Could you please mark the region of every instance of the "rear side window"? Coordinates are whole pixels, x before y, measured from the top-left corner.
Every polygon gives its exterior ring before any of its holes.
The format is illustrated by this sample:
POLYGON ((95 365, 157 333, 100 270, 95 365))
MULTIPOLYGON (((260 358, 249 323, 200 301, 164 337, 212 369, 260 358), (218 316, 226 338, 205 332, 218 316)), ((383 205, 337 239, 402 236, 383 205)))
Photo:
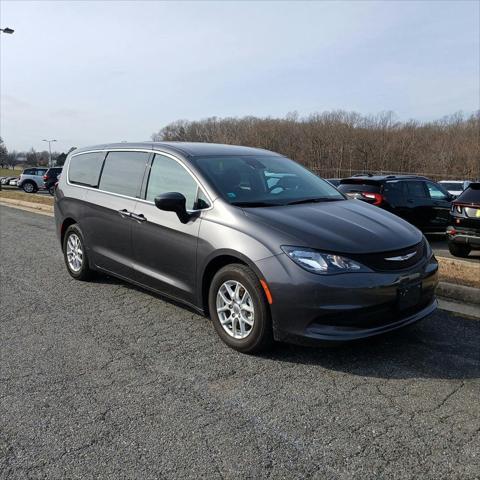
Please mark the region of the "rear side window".
POLYGON ((104 158, 104 152, 94 152, 92 153, 78 154, 71 158, 68 174, 68 178, 70 183, 94 187, 98 187, 99 178, 104 158))
POLYGON ((408 181, 410 182, 406 182, 407 188, 408 196, 412 198, 427 198, 427 194, 425 189, 424 182, 418 181, 408 181))
MULTIPOLYGON (((176 161, 169 157, 162 155, 156 154, 151 168, 146 195, 146 200, 153 202, 156 196, 163 193, 172 192, 178 192, 184 195, 186 199, 186 209, 191 210, 196 209, 197 188, 198 187, 196 182, 187 170, 176 161)), ((208 206, 208 200, 204 197, 202 207, 208 206)))
POLYGON ((404 198, 405 192, 405 182, 397 181, 392 181, 386 183, 384 187, 384 194, 389 199, 393 201, 399 201, 404 198))
POLYGON ((131 197, 135 197, 139 195, 144 174, 149 155, 149 153, 143 152, 134 152, 108 152, 102 172, 99 187, 100 190, 123 195, 131 197))

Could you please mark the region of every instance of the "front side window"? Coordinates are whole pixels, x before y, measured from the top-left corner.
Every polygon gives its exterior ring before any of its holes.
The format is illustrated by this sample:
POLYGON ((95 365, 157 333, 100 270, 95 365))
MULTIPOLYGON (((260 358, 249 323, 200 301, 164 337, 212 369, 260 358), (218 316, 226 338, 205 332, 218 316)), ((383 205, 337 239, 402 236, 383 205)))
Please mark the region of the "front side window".
POLYGON ((211 181, 223 198, 233 205, 244 206, 272 206, 317 201, 344 200, 345 198, 340 192, 327 182, 293 161, 281 156, 255 156, 198 157, 195 161, 198 167, 207 178, 211 181))
POLYGON ((175 160, 164 155, 156 154, 151 167, 146 194, 146 200, 153 202, 155 197, 163 193, 172 192, 178 192, 184 195, 186 199, 186 209, 191 210, 208 207, 208 201, 203 194, 198 196, 198 206, 197 203, 198 185, 188 171, 180 164, 175 160))
POLYGON ((24 170, 23 174, 26 175, 34 175, 35 170, 33 169, 27 169, 25 170, 24 170))
POLYGON ((138 196, 140 191, 146 165, 150 153, 142 152, 118 151, 120 152, 108 152, 102 172, 99 187, 100 190, 132 197, 138 196))
POLYGON ((98 187, 99 179, 104 157, 105 156, 104 152, 92 152, 90 153, 79 154, 71 157, 68 173, 68 179, 70 183, 82 185, 96 188, 98 187))
POLYGON ((430 197, 430 198, 438 200, 443 200, 447 199, 448 195, 441 188, 436 185, 432 183, 428 182, 427 185, 428 190, 430 197))

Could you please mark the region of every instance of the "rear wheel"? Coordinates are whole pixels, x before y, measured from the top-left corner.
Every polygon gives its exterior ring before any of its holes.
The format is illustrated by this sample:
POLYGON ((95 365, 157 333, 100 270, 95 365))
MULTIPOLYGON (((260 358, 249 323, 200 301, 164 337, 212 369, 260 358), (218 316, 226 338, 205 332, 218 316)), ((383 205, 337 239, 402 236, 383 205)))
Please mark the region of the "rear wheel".
POLYGON ((456 244, 450 241, 448 245, 450 253, 454 256, 463 258, 468 257, 468 256, 471 251, 471 247, 467 245, 462 245, 456 244))
POLYGON ((27 193, 35 193, 36 189, 37 190, 35 185, 31 182, 26 182, 22 185, 22 189, 27 193))
POLYGON ((55 192, 55 186, 50 186, 48 190, 50 195, 54 196, 55 192))
POLYGON ((93 272, 90 268, 82 232, 78 225, 75 224, 68 227, 64 237, 63 245, 64 259, 69 273, 74 279, 85 281, 89 280, 92 276, 93 272))
POLYGON ((273 342, 273 334, 270 313, 263 289, 255 273, 245 265, 232 264, 224 267, 217 272, 212 281, 209 292, 209 310, 216 332, 227 345, 241 352, 248 353, 259 352, 268 348, 273 342))

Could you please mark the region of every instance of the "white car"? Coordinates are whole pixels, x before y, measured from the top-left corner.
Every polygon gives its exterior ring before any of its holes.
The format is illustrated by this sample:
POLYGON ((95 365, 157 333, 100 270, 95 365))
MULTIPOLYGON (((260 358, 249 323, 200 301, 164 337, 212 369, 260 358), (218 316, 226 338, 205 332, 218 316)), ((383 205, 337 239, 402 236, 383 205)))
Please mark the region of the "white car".
POLYGON ((467 188, 470 183, 472 183, 471 181, 453 180, 445 180, 437 182, 439 183, 451 194, 457 197, 458 196, 467 188))

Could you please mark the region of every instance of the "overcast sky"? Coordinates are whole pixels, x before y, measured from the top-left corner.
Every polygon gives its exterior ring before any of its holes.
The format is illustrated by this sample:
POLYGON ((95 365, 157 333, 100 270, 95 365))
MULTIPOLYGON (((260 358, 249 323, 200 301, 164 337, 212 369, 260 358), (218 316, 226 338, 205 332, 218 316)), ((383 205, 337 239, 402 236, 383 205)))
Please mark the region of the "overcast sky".
POLYGON ((293 110, 304 116, 317 111, 343 109, 367 114, 393 109, 401 120, 412 118, 423 120, 435 119, 460 110, 469 113, 479 108, 479 1, 289 2, 142 2, 48 1, 28 2, 3 0, 1 4, 1 25, 16 29, 13 35, 1 35, 1 133, 9 149, 45 148, 42 138, 57 138, 57 150, 103 142, 149 140, 153 132, 178 119, 199 119, 211 116, 282 116, 293 110))

